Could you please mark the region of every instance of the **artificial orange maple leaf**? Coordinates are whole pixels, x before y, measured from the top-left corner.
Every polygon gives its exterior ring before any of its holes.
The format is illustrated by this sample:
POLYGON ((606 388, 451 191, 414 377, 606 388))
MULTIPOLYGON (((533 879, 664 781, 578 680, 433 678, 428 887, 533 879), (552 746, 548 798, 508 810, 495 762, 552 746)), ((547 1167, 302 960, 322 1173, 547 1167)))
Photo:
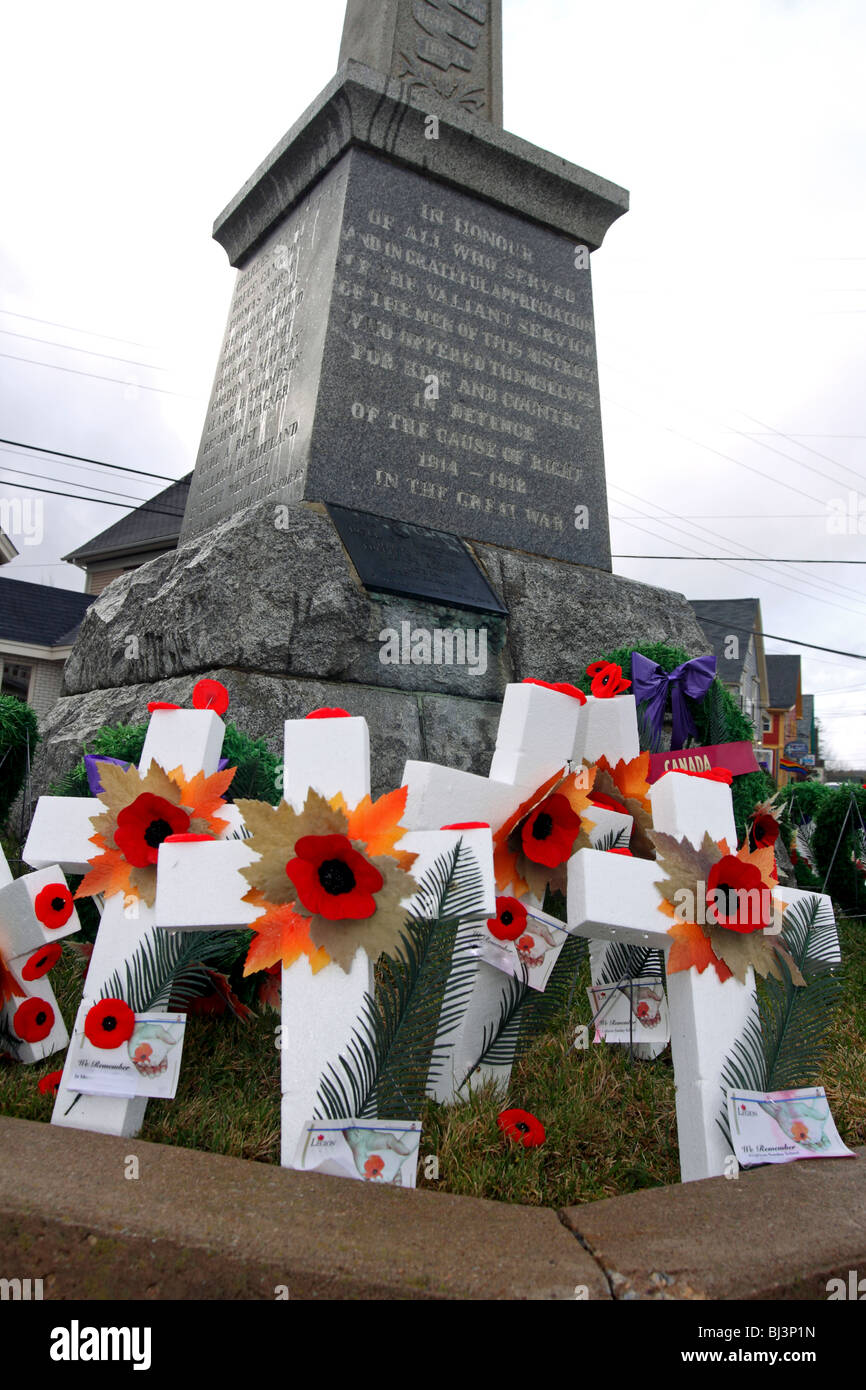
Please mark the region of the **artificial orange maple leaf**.
POLYGON ((363 841, 370 856, 387 854, 396 858, 402 869, 408 870, 417 858, 416 854, 398 850, 394 847, 405 832, 399 822, 405 810, 408 788, 404 786, 382 795, 374 803, 368 793, 351 812, 343 805, 348 821, 348 839, 363 841))
POLYGON ((130 879, 131 867, 118 849, 107 849, 100 855, 89 861, 92 867, 74 894, 75 899, 102 894, 108 897, 118 892, 129 893, 131 889, 130 879))
POLYGON ((289 967, 302 955, 308 956, 314 975, 326 965, 330 958, 324 949, 316 948, 309 935, 309 918, 300 915, 294 909, 294 904, 274 906, 252 925, 256 933, 250 945, 243 970, 244 976, 266 969, 279 961, 285 967, 289 967))
POLYGON ((182 766, 173 770, 168 776, 180 787, 182 804, 190 811, 191 819, 201 818, 211 821, 214 829, 221 830, 227 828, 228 822, 215 818, 216 814, 224 805, 224 794, 234 777, 237 768, 227 768, 206 777, 203 772, 197 772, 189 781, 185 778, 182 766))
POLYGON ((666 963, 667 974, 688 970, 694 966, 700 974, 709 966, 714 966, 722 984, 732 976, 732 972, 725 963, 716 956, 708 939, 697 924, 675 920, 667 933, 674 939, 666 963))
POLYGON ((629 761, 619 760, 614 767, 603 755, 598 759, 597 766, 609 773, 619 791, 623 796, 636 798, 649 808, 649 785, 648 777, 650 753, 646 751, 629 761))

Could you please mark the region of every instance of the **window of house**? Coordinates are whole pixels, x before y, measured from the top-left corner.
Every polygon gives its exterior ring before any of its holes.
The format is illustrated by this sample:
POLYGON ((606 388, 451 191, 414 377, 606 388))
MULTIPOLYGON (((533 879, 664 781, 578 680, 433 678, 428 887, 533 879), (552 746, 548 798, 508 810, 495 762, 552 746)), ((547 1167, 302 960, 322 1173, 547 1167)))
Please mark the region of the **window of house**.
POLYGON ((771 716, 764 714, 762 718, 762 727, 764 733, 772 733, 772 720, 771 716))
POLYGON ((11 696, 26 702, 28 698, 32 671, 31 666, 4 661, 2 667, 2 679, 0 679, 0 693, 11 696))

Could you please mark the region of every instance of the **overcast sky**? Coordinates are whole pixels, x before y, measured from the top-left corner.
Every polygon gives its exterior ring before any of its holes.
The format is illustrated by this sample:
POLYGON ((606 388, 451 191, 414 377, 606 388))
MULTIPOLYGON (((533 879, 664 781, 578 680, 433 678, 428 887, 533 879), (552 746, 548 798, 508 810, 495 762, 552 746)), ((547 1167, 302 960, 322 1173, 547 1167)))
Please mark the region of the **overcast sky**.
MULTIPOLYGON (((866 6, 859 0, 504 0, 505 127, 631 190, 631 212, 614 224, 593 263, 606 461, 615 554, 695 555, 690 561, 615 558, 616 572, 698 598, 759 596, 766 632, 847 652, 866 653, 864 568, 842 565, 716 563, 698 556, 866 559, 855 510, 866 505, 864 332, 866 328, 866 106, 863 95, 866 6), (827 529, 832 503, 854 512, 845 535, 827 529)), ((5 212, 0 229, 0 431, 2 437, 178 478, 193 464, 235 275, 210 233, 214 218, 335 71, 345 0, 152 1, 148 4, 34 1, 5 13, 0 176, 5 212)), ((866 764, 866 664, 802 647, 804 690, 815 692, 830 756, 856 766, 866 764)), ((125 514, 113 507, 44 496, 45 537, 3 570, 8 577, 81 589, 84 576, 59 557, 125 514)), ((147 499, 166 484, 2 447, 0 497, 22 496, 11 483, 147 499)), ((798 647, 768 639, 768 651, 795 653, 798 647)))

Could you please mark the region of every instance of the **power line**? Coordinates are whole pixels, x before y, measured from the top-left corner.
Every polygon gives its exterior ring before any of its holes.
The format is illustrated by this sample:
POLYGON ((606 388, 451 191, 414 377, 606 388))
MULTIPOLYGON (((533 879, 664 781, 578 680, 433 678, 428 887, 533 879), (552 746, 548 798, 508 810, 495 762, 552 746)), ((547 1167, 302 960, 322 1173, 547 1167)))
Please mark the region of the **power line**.
POLYGON ((0 313, 32 322, 103 339, 156 351, 160 350, 156 345, 140 342, 80 328, 47 320, 5 309, 0 309, 0 313))
POLYGON ((78 455, 31 445, 16 441, 0 438, 0 444, 8 444, 15 447, 34 451, 40 453, 79 461, 118 471, 122 471, 171 482, 180 481, 169 476, 124 466, 115 465, 78 455))
POLYGON ((854 659, 866 661, 866 654, 853 653, 814 644, 798 639, 791 639, 777 635, 751 629, 742 628, 707 617, 703 617, 699 620, 702 627, 708 624, 721 628, 727 632, 743 634, 776 640, 792 645, 805 647, 815 650, 819 650, 848 657, 854 659))
POLYGON ((32 335, 27 335, 0 328, 0 333, 23 340, 42 344, 57 348, 143 368, 152 371, 167 373, 167 368, 148 363, 83 348, 32 335))
MULTIPOLYGON (((750 563, 825 564, 866 565, 866 560, 837 560, 773 557, 757 557, 744 556, 738 557, 750 563)), ((724 563, 726 557, 694 555, 652 555, 616 553, 611 558, 627 558, 647 560, 657 559, 668 560, 708 561, 718 563, 724 563)), ((626 518, 612 517, 612 520, 629 522, 626 518)))
POLYGON ((106 499, 83 497, 77 495, 39 487, 29 484, 19 484, 6 480, 6 485, 24 490, 62 497, 68 500, 76 500, 88 503, 107 505, 122 509, 133 510, 170 516, 179 521, 182 517, 183 513, 161 508, 154 508, 144 501, 138 509, 133 507, 128 503, 111 502, 106 499))
POLYGON ((118 384, 156 392, 190 400, 198 400, 197 396, 192 395, 138 382, 132 382, 126 379, 109 378, 100 374, 58 365, 7 353, 0 352, 0 357, 76 375, 89 377, 111 384, 118 384))
MULTIPOLYGON (((146 502, 150 499, 144 498, 130 497, 125 493, 117 492, 97 484, 89 484, 80 480, 77 485, 108 492, 112 496, 126 498, 128 504, 141 504, 146 502)), ((49 475, 36 474, 40 481, 53 481, 63 484, 70 480, 49 475)), ((12 469, 5 465, 0 465, 5 471, 26 477, 31 476, 22 470, 12 469)), ((79 500, 100 500, 83 498, 79 500)))
MULTIPOLYGON (((720 562, 725 563, 736 572, 744 574, 751 579, 756 578, 731 561, 740 560, 749 564, 749 557, 734 553, 726 558, 720 556, 720 562)), ((832 602, 830 598, 822 598, 814 593, 810 595, 813 601, 845 611, 853 613, 857 616, 862 618, 862 613, 847 606, 832 602)), ((652 516, 641 512, 637 512, 646 520, 653 520, 656 525, 660 525, 675 531, 685 531, 674 522, 666 521, 664 517, 652 516)), ((770 584, 802 597, 806 595, 806 591, 800 588, 795 588, 776 579, 767 578, 763 582, 770 584)), ((631 520, 622 519, 625 524, 650 536, 654 539, 658 539, 657 531, 651 531, 631 520)), ((712 532, 706 531, 712 537, 714 545, 718 546, 719 537, 712 532)), ((622 488, 618 485, 610 485, 619 491, 628 492, 628 490, 622 488)), ((662 511, 668 511, 656 503, 649 503, 662 511)), ((630 496, 637 496, 639 500, 646 501, 637 494, 630 492, 630 496)), ((863 602, 858 591, 851 591, 857 594, 858 601, 863 602)), ((694 551, 695 557, 700 557, 702 552, 694 551)), ((810 579, 810 583, 823 582, 810 579)), ((840 589, 848 586, 836 586, 840 589)), ((700 530, 708 530, 701 526, 700 530)), ((692 548, 686 546, 687 551, 692 548)), ((690 532, 683 532, 690 535, 690 532)), ((671 513, 667 514, 676 515, 671 513)))

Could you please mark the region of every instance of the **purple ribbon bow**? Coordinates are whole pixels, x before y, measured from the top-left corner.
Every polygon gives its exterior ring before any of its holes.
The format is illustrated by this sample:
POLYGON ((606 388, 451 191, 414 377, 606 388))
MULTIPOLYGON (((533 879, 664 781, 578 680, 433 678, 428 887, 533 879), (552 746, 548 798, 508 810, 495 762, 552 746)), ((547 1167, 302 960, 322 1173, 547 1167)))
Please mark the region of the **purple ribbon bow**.
POLYGON ((671 750, 683 748, 687 737, 695 735, 697 731, 684 697, 699 700, 708 692, 716 673, 716 656, 712 654, 692 659, 680 665, 668 674, 658 664, 633 651, 631 668, 632 680, 632 692, 638 705, 645 703, 647 716, 656 733, 660 735, 670 690, 673 724, 671 750))

